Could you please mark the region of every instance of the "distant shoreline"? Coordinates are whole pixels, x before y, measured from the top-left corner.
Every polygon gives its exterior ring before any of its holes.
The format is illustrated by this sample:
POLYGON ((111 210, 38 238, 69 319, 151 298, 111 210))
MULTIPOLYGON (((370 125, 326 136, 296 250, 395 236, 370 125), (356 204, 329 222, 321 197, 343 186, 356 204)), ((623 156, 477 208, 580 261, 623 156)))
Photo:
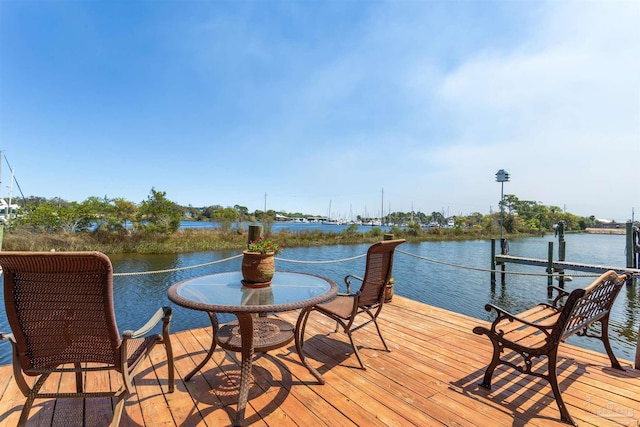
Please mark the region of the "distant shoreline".
POLYGON ((592 234, 609 234, 622 235, 626 234, 626 230, 623 228, 586 228, 583 233, 592 234))

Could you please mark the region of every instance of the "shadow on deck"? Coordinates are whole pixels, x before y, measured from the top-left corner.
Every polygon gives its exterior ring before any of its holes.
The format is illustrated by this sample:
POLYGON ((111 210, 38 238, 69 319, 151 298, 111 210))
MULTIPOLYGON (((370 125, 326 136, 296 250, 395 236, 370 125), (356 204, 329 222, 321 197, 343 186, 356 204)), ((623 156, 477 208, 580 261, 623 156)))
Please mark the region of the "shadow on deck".
MULTIPOLYGON (((245 421, 247 425, 270 426, 420 425, 511 426, 563 425, 550 387, 546 382, 501 368, 494 375, 493 388, 491 392, 478 386, 491 354, 489 339, 471 333, 478 320, 396 296, 383 311, 379 322, 392 352, 384 352, 374 329, 367 327, 355 333, 367 371, 361 370, 345 335, 333 333, 334 324, 325 317, 313 314, 308 324, 305 350, 310 361, 325 376, 326 384, 321 386, 301 364, 293 344, 258 357, 255 362, 245 421)), ((135 379, 136 392, 128 397, 121 426, 207 426, 230 425, 235 416, 240 370, 235 355, 218 349, 210 362, 187 383, 182 379, 205 355, 211 341, 210 330, 204 327, 172 334, 176 368, 176 392, 165 395, 167 368, 161 348, 156 348, 135 379)), ((606 355, 569 345, 561 345, 558 368, 561 389, 570 413, 581 426, 637 426, 640 415, 640 371, 633 369, 630 362, 621 360, 626 372, 609 368, 606 355)), ((33 407, 28 425, 59 426, 107 426, 112 414, 112 400, 99 398, 85 400, 39 400, 33 407)), ((2 366, 0 370, 0 426, 16 426, 24 399, 13 382, 11 366, 2 366)), ((88 385, 96 387, 118 381, 107 374, 89 376, 88 385)), ((47 387, 63 389, 74 387, 73 378, 57 377, 47 387)), ((279 316, 295 323, 297 311, 279 316)))

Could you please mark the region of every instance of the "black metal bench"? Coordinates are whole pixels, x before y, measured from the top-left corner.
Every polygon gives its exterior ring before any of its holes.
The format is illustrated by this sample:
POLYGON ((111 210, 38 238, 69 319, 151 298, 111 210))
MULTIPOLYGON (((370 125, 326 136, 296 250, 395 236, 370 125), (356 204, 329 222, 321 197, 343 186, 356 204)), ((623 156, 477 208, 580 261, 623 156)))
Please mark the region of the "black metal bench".
POLYGON ((478 326, 473 329, 474 333, 487 335, 493 344, 493 356, 485 372, 482 386, 490 390, 493 372, 498 365, 507 365, 522 373, 546 379, 550 384, 563 421, 576 426, 563 401, 558 384, 556 368, 558 345, 572 335, 586 336, 601 339, 613 368, 622 369, 612 350, 609 342, 608 329, 609 316, 612 305, 622 286, 629 277, 627 274, 619 275, 613 271, 607 271, 585 289, 576 289, 569 293, 563 289, 551 286, 558 294, 551 304, 542 303, 518 315, 513 315, 491 304, 484 306, 487 311, 495 310, 498 315, 489 328, 478 326), (532 371, 533 359, 546 356, 548 360, 547 374, 532 371), (522 363, 518 364, 500 356, 508 348, 522 357, 522 363), (589 327, 596 322, 601 324, 600 335, 590 333, 589 327))

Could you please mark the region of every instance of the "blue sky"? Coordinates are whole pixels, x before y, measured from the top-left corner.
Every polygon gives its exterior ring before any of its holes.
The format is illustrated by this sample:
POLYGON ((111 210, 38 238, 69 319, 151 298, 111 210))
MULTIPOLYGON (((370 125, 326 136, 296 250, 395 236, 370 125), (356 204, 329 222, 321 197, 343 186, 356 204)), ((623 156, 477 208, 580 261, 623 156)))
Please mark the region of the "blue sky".
MULTIPOLYGON (((0 143, 24 194, 81 201, 90 196, 123 197, 139 204, 155 188, 183 206, 234 205, 340 217, 380 215, 380 210, 435 212, 462 215, 499 209, 500 188, 494 173, 503 168, 512 173, 504 193, 562 208, 573 214, 624 221, 640 215, 640 4, 636 1, 454 1, 335 1, 0 1, 0 143)), ((7 197, 10 174, 3 161, 1 196, 7 197)))

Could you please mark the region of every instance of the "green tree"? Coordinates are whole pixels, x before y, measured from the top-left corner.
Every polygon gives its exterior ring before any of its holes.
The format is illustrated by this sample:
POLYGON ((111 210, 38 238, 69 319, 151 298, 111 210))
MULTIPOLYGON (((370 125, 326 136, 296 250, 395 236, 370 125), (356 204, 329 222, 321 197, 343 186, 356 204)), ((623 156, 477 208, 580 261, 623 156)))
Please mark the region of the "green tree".
POLYGON ((419 235, 421 231, 421 227, 419 223, 415 222, 409 222, 408 224, 408 228, 407 233, 412 236, 417 236, 419 235))
POLYGON ((230 207, 217 209, 213 212, 212 221, 218 222, 223 230, 230 230, 233 222, 239 220, 239 212, 235 209, 230 207))
POLYGON ((238 205, 234 205, 234 209, 238 212, 239 216, 239 221, 245 221, 247 220, 249 216, 249 212, 247 207, 238 205))
POLYGON ((57 200, 42 203, 35 207, 29 209, 22 213, 17 220, 17 226, 29 229, 36 232, 52 233, 61 232, 75 232, 88 230, 91 226, 93 222, 93 217, 89 210, 84 206, 75 202, 68 203, 57 200))
POLYGON ((201 219, 202 215, 202 213, 200 209, 192 206, 193 205, 188 205, 188 206, 184 208, 185 216, 187 218, 193 220, 197 220, 201 219))
POLYGON ((81 209, 92 218, 95 230, 100 230, 107 229, 110 218, 113 212, 113 207, 110 200, 105 195, 104 199, 93 196, 88 198, 80 204, 81 209))
POLYGON ((433 221, 441 225, 445 223, 445 219, 443 214, 439 212, 434 211, 431 215, 432 221, 433 221))
POLYGON ((133 223, 135 220, 137 211, 137 207, 134 203, 123 198, 117 198, 113 200, 113 215, 110 221, 110 230, 123 230, 127 228, 127 223, 133 223))
POLYGON ((15 227, 24 228, 35 232, 52 233, 62 231, 56 206, 50 203, 39 203, 39 204, 24 210, 14 223, 15 227))
POLYGON ((170 234, 174 232, 179 228, 181 215, 181 210, 179 206, 166 198, 166 192, 157 191, 153 187, 147 200, 143 201, 138 209, 136 218, 137 222, 137 227, 149 232, 164 234, 170 234))

